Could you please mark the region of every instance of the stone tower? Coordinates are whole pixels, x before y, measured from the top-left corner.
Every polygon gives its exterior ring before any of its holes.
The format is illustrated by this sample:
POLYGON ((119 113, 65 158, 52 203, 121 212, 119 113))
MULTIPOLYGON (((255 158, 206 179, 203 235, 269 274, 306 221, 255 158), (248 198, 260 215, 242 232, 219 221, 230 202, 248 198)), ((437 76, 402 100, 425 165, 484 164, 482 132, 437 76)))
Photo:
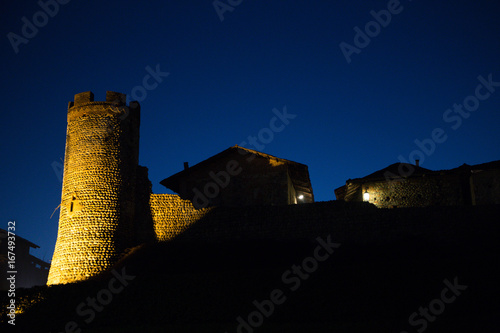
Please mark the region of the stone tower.
POLYGON ((94 102, 93 92, 85 92, 75 95, 74 101, 68 104, 67 127, 63 182, 58 235, 47 284, 67 283, 87 279, 105 270, 115 263, 124 249, 131 245, 134 227, 135 196, 138 161, 140 106, 136 101, 126 105, 126 95, 113 92, 106 92, 106 102, 94 102))

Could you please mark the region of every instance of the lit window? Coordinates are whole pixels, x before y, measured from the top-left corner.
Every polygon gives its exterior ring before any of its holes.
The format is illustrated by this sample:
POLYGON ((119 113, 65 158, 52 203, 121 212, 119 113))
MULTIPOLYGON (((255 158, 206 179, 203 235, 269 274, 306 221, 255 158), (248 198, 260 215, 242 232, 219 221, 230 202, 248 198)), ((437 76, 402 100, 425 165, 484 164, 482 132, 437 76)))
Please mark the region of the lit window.
POLYGON ((369 201, 370 197, 370 196, 367 190, 365 190, 365 192, 363 194, 363 201, 369 201))

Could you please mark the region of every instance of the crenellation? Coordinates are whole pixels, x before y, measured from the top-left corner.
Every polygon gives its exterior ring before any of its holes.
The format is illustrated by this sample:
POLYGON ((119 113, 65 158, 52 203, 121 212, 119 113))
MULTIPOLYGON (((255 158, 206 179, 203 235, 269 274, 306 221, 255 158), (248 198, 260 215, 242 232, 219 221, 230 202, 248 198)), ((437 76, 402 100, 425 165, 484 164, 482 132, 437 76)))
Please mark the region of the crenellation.
POLYGON ((126 94, 119 93, 117 92, 107 91, 106 94, 106 102, 110 102, 117 105, 125 105, 126 103, 126 94))
POLYGON ((94 101, 94 94, 90 91, 86 91, 88 92, 83 92, 75 95, 74 98, 74 105, 77 106, 81 104, 83 104, 94 101))

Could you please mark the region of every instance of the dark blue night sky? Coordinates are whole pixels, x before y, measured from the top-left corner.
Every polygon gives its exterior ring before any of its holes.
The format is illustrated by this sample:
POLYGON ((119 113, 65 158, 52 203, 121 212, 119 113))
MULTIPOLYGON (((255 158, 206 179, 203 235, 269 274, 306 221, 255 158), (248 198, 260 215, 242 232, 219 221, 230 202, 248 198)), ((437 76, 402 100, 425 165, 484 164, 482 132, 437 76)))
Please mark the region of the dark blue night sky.
POLYGON ((59 8, 47 7, 53 17, 39 13, 43 8, 35 1, 5 1, 1 6, 2 57, 1 172, 2 193, 0 227, 5 229, 9 220, 17 220, 17 233, 42 247, 33 254, 50 261, 57 236, 58 212, 49 218, 60 202, 61 185, 59 168, 64 157, 67 105, 76 93, 92 90, 97 100, 104 100, 106 90, 132 94, 142 105, 140 164, 148 167, 154 193, 168 193, 158 182, 181 170, 185 160, 193 165, 229 147, 247 141, 246 147, 308 165, 316 201, 334 200, 334 189, 345 184, 346 179, 361 177, 403 159, 412 163, 418 157, 423 167, 434 170, 454 168, 464 163, 476 164, 500 159, 500 35, 499 4, 495 1, 432 1, 428 0, 376 1, 278 1, 222 0, 217 2, 220 13, 215 10, 213 1, 60 1, 59 8), (285 109, 289 116, 285 127, 269 136, 270 122, 276 112, 283 113, 285 109), (23 26, 35 20, 36 32, 23 26), (150 72, 155 72, 156 79, 143 80, 150 72))

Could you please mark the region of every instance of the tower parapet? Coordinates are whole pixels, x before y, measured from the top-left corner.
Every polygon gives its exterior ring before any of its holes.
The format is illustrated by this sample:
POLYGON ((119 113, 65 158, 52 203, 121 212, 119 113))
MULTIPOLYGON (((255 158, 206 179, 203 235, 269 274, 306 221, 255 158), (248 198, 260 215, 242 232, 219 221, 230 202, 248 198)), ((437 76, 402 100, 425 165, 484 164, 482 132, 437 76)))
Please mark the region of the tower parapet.
POLYGON ((48 280, 48 284, 68 283, 86 279, 105 270, 115 263, 124 249, 130 246, 132 241, 135 204, 136 173, 138 168, 140 108, 139 103, 133 101, 126 105, 126 95, 114 92, 107 92, 105 102, 94 101, 94 95, 90 91, 75 95, 73 102, 69 102, 65 157, 58 235, 48 280))

